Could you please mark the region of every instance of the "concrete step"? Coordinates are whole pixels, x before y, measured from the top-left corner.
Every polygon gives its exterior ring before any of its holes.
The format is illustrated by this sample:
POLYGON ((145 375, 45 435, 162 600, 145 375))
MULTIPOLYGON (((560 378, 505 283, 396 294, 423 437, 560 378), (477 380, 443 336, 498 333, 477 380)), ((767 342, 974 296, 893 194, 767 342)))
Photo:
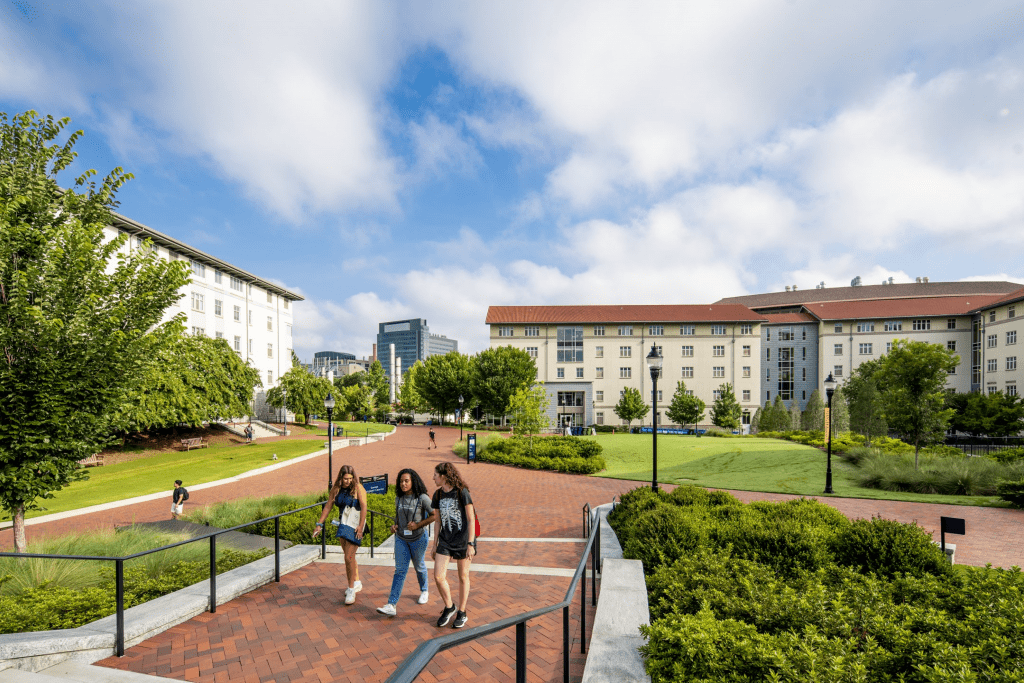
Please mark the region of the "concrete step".
POLYGON ((116 669, 85 664, 68 660, 40 672, 40 674, 53 678, 49 681, 39 681, 35 683, 54 683, 58 680, 65 683, 70 680, 82 683, 144 683, 165 682, 169 680, 161 677, 116 669))
POLYGON ((5 669, 0 672, 0 683, 66 683, 66 679, 56 677, 40 673, 36 673, 17 669, 5 669))

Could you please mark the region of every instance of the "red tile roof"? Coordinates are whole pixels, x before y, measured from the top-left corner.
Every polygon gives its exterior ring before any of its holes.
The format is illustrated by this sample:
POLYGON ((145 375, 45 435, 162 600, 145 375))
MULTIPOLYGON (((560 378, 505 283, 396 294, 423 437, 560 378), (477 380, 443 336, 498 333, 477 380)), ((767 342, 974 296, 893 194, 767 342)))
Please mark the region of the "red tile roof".
POLYGON ((998 296, 983 296, 955 297, 942 297, 910 299, 874 300, 818 303, 804 305, 805 311, 822 320, 873 319, 897 318, 918 316, 924 317, 960 315, 968 315, 980 306, 987 306, 990 302, 1004 297, 998 296))
POLYGON ((485 324, 542 323, 560 324, 577 323, 633 323, 698 322, 761 322, 765 317, 755 313, 745 306, 733 304, 720 305, 658 305, 526 306, 489 306, 485 324))
POLYGON ((762 314, 768 324, 782 324, 805 323, 816 323, 817 319, 813 316, 805 312, 798 312, 794 313, 774 313, 776 314, 766 313, 762 314))
POLYGON ((975 309, 971 312, 978 313, 985 309, 989 309, 998 306, 1024 300, 1024 288, 1021 288, 1003 297, 998 297, 983 305, 982 307, 975 309))

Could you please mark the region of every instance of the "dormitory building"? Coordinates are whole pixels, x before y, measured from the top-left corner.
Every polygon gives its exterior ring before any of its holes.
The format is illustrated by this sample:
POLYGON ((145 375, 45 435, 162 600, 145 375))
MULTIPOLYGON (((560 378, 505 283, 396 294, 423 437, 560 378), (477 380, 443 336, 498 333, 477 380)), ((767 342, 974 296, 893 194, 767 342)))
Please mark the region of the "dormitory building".
POLYGON ((808 399, 830 373, 840 384, 863 362, 881 357, 897 338, 941 344, 961 357, 961 362, 948 379, 948 386, 958 392, 980 391, 1016 394, 1024 381, 1024 366, 1018 365, 1018 338, 1024 338, 1024 286, 1010 282, 928 282, 926 278, 914 283, 808 289, 730 297, 708 305, 543 306, 490 306, 486 318, 492 347, 509 345, 527 351, 534 359, 550 400, 548 418, 557 425, 624 424, 612 411, 627 387, 637 388, 649 405, 653 399, 651 381, 645 359, 653 345, 659 347, 665 362, 658 385, 658 424, 669 426, 663 410, 680 380, 710 407, 723 383, 730 383, 742 408, 742 423, 748 426, 756 409, 779 396, 788 405, 805 409, 808 399))

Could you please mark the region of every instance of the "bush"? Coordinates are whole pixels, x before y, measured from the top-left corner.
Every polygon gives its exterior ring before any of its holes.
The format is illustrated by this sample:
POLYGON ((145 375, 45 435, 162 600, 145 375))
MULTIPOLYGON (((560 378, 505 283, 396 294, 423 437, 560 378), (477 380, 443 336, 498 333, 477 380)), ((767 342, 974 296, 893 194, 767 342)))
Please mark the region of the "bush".
POLYGON ((947 457, 924 453, 916 470, 912 455, 896 456, 883 454, 867 455, 859 462, 859 469, 854 476, 858 484, 865 487, 886 490, 930 494, 959 495, 996 495, 999 482, 1005 479, 1014 479, 1024 474, 1024 462, 1004 465, 987 458, 967 457, 957 451, 957 455, 947 457))
POLYGON ((999 450, 992 452, 985 457, 1004 464, 1009 464, 1024 461, 1024 448, 1008 448, 999 450))
POLYGON ((601 425, 593 424, 589 427, 593 429, 598 433, 612 433, 615 431, 616 427, 612 425, 601 425))
MULTIPOLYGON (((508 438, 492 435, 477 441, 477 457, 479 461, 534 469, 549 470, 568 473, 592 474, 606 468, 606 463, 600 455, 603 450, 602 446, 593 440, 576 437, 553 436, 541 437, 530 438, 518 436, 508 438)), ((453 452, 460 457, 466 458, 467 447, 465 443, 460 442, 453 448, 453 452)))
POLYGON ((858 519, 831 538, 830 548, 837 564, 851 567, 861 573, 873 573, 886 578, 892 578, 902 573, 918 576, 929 574, 939 576, 952 574, 952 568, 941 549, 932 542, 930 534, 914 524, 906 524, 874 517, 871 521, 858 519))
POLYGON ((1005 481, 1000 483, 997 487, 997 494, 1004 500, 1019 508, 1024 508, 1024 478, 1019 481, 1005 481))

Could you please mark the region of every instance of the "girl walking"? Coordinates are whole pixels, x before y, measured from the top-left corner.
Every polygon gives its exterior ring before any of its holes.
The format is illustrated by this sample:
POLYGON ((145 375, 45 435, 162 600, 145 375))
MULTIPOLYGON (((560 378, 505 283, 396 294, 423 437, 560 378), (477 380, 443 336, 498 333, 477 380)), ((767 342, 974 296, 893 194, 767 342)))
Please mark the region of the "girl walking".
POLYGON ((415 570, 420 590, 418 604, 426 604, 429 598, 428 585, 428 576, 425 561, 425 553, 428 541, 425 529, 433 520, 433 511, 426 487, 417 472, 411 469, 402 469, 397 476, 397 490, 395 514, 396 524, 391 528, 395 536, 395 571, 387 604, 376 611, 393 618, 396 614, 396 607, 401 594, 411 560, 415 570))
POLYGON ((351 466, 344 465, 340 469, 329 495, 328 502, 312 534, 315 539, 322 530, 325 521, 336 504, 340 512, 340 522, 336 536, 340 539, 344 554, 348 586, 345 592, 344 604, 349 605, 355 603, 355 594, 362 589, 356 557, 356 550, 361 545, 367 513, 367 505, 366 492, 351 466))
POLYGON ((435 541, 431 557, 435 563, 434 569, 435 583, 444 602, 445 606, 437 622, 438 627, 446 626, 454 615, 453 628, 462 628, 467 622, 466 608, 470 590, 469 570, 472 558, 476 555, 475 514, 473 503, 469 490, 454 465, 443 461, 434 468, 433 482, 439 487, 434 493, 431 504, 435 511, 435 541), (450 558, 456 561, 459 579, 459 598, 457 607, 453 601, 447 578, 447 569, 450 558))

